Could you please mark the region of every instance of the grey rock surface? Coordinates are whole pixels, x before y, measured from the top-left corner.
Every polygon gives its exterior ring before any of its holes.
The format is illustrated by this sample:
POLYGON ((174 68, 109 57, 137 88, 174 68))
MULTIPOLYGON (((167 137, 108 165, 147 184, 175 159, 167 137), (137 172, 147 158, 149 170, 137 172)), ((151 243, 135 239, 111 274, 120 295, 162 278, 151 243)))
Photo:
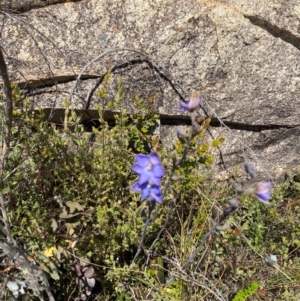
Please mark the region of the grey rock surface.
MULTIPOLYGON (((67 97, 72 107, 81 110, 94 110, 96 105, 104 102, 95 96, 95 91, 103 85, 103 76, 112 67, 112 75, 108 86, 110 100, 114 97, 119 79, 123 78, 125 95, 124 106, 133 109, 131 99, 133 94, 146 99, 155 92, 156 98, 153 106, 168 122, 162 122, 161 131, 164 142, 174 137, 174 126, 169 121, 182 121, 186 117, 176 111, 180 97, 187 99, 192 90, 200 90, 205 99, 203 106, 209 116, 218 116, 230 129, 215 126, 211 133, 216 136, 221 134, 227 139, 222 148, 224 162, 229 169, 246 160, 252 162, 266 175, 278 178, 287 170, 299 168, 300 140, 300 3, 296 0, 285 1, 243 0, 187 0, 183 1, 165 0, 83 0, 74 2, 66 1, 51 1, 64 3, 33 9, 21 14, 2 14, 1 44, 7 59, 11 80, 18 83, 31 98, 36 107, 61 108, 63 99, 67 97), (82 71, 81 81, 75 80, 82 71), (99 60, 94 58, 106 52, 99 60)), ((28 1, 32 3, 48 1, 28 1)))

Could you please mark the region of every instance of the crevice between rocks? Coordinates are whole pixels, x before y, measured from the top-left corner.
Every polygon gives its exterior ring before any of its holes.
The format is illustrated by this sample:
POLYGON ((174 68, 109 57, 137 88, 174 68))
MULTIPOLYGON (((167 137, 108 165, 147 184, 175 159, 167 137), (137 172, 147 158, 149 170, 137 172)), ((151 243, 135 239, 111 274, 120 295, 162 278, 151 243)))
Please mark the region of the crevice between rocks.
POLYGON ((0 0, 0 10, 12 13, 23 13, 31 10, 34 9, 45 7, 52 5, 64 3, 75 2, 83 1, 81 0, 0 0))
MULTIPOLYGON (((211 120, 210 125, 213 127, 224 127, 224 125, 231 129, 247 131, 255 132, 259 132, 267 130, 285 129, 289 129, 294 128, 300 126, 300 124, 293 125, 285 124, 252 124, 233 121, 225 121, 221 118, 219 119, 215 117, 209 117, 211 120)), ((191 123, 190 116, 170 115, 164 114, 160 114, 160 121, 162 125, 190 125, 191 123)), ((201 117, 198 119, 203 120, 204 117, 201 117)))
MULTIPOLYGON (((214 117, 210 117, 211 121, 210 125, 213 127, 224 127, 224 125, 231 129, 247 131, 255 132, 259 132, 269 130, 286 129, 290 129, 300 127, 300 124, 291 125, 287 124, 250 124, 232 121, 222 121, 222 124, 219 119, 214 117)), ((87 131, 91 131, 93 126, 96 127, 100 126, 98 119, 99 119, 98 111, 90 109, 91 110, 74 110, 78 116, 80 116, 83 123, 87 131)), ((160 124, 174 126, 185 125, 187 126, 191 124, 190 116, 186 115, 173 115, 162 113, 159 114, 160 124)), ((48 109, 44 109, 45 115, 48 121, 58 124, 63 124, 65 109, 48 109)), ((120 113, 116 111, 103 111, 103 119, 112 124, 113 124, 115 120, 115 115, 119 115, 120 113)), ((202 121, 207 117, 202 116, 198 118, 202 121)))
POLYGON ((264 30, 265 30, 274 37, 279 38, 285 42, 290 44, 299 50, 300 50, 300 37, 285 29, 283 29, 259 16, 251 15, 244 15, 245 18, 249 19, 252 24, 256 26, 258 26, 264 30))

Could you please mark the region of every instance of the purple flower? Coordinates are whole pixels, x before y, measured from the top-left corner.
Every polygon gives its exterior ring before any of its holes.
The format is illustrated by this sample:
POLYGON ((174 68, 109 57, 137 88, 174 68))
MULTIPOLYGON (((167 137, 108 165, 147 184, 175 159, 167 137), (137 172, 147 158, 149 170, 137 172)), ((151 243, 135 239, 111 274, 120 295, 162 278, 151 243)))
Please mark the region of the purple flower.
POLYGON ((272 204, 268 201, 271 197, 271 193, 270 189, 271 187, 271 183, 269 182, 258 182, 255 189, 255 194, 259 201, 260 201, 266 205, 270 205, 272 204))
POLYGON ((131 167, 133 171, 139 174, 139 178, 137 182, 130 188, 134 191, 142 194, 142 200, 147 199, 152 199, 158 202, 161 202, 163 197, 161 190, 161 179, 165 172, 160 162, 160 159, 157 153, 154 152, 149 155, 140 154, 136 155, 136 164, 131 167))
POLYGON ((152 183, 145 183, 141 185, 140 186, 138 182, 132 186, 131 189, 135 192, 143 193, 142 194, 142 200, 144 200, 148 198, 150 198, 158 202, 161 202, 163 197, 160 186, 151 184, 152 183))
POLYGON ((160 162, 160 159, 157 153, 154 152, 149 155, 140 154, 136 155, 136 162, 138 163, 132 166, 132 170, 140 175, 138 182, 139 186, 149 182, 154 185, 160 186, 161 182, 161 178, 164 174, 164 170, 160 162))
POLYGON ((191 95, 191 97, 188 103, 186 103, 182 101, 180 101, 180 107, 186 111, 192 112, 200 106, 202 102, 202 98, 199 93, 200 92, 194 91, 191 95))

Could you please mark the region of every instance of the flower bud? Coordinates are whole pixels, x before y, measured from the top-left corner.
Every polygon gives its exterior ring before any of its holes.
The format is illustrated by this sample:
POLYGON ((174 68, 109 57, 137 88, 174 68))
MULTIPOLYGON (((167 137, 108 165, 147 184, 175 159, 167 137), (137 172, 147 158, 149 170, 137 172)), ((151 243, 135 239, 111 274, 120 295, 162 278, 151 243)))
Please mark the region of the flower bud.
POLYGON ((230 207, 225 207, 223 210, 223 215, 226 216, 230 215, 231 213, 235 211, 236 208, 230 207))
POLYGON ((228 203, 231 207, 236 208, 240 207, 240 203, 239 200, 234 198, 235 199, 228 200, 228 203))
POLYGON ((238 183, 233 183, 232 187, 234 187, 232 188, 238 192, 238 193, 242 193, 243 191, 242 187, 237 184, 238 183))
POLYGON ((187 139, 186 135, 183 134, 180 130, 181 129, 176 128, 176 133, 177 137, 182 144, 184 145, 186 143, 186 139, 187 139))
POLYGON ((244 167, 246 172, 250 175, 251 179, 255 178, 256 177, 256 173, 254 169, 250 164, 246 163, 245 163, 244 167))

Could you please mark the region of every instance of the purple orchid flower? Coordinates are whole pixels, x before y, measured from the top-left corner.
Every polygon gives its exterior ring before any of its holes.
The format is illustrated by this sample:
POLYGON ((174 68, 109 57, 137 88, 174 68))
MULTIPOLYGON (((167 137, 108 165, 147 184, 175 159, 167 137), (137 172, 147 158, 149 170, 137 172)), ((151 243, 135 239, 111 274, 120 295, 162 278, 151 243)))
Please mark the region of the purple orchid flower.
POLYGON ((271 197, 271 193, 270 189, 271 187, 271 183, 269 182, 258 182, 255 189, 255 195, 258 199, 260 201, 266 205, 270 205, 272 204, 268 201, 271 197))
POLYGON ((157 202, 161 202, 163 197, 160 186, 156 185, 153 185, 149 183, 145 183, 141 185, 140 186, 138 182, 131 187, 132 191, 141 193, 142 195, 142 200, 148 199, 149 198, 154 200, 157 202))
POLYGON ((149 155, 140 154, 136 155, 136 164, 131 167, 133 171, 139 174, 139 178, 136 184, 134 184, 131 188, 134 192, 138 192, 142 194, 142 200, 151 199, 161 203, 163 197, 161 190, 161 179, 165 173, 163 166, 161 164, 159 156, 156 152, 153 152, 149 155))
POLYGON ((191 95, 191 97, 188 103, 186 103, 182 101, 180 101, 180 106, 183 110, 187 111, 192 112, 200 106, 202 102, 202 98, 199 93, 200 92, 194 91, 191 95))
POLYGON ((140 154, 136 155, 136 162, 138 163, 132 166, 132 170, 140 175, 138 182, 139 186, 149 182, 154 185, 160 186, 161 182, 161 178, 164 174, 165 173, 163 168, 160 162, 160 158, 156 152, 154 152, 149 155, 140 154))

